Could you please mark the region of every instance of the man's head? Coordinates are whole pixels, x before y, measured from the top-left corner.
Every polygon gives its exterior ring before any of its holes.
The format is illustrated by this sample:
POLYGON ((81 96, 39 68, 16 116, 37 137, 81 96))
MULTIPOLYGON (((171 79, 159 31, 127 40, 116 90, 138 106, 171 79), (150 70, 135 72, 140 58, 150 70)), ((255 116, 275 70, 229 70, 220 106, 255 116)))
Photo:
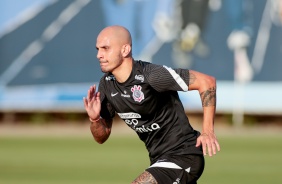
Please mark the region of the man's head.
POLYGON ((131 59, 132 57, 132 43, 131 36, 128 30, 125 28, 121 26, 109 26, 102 30, 99 34, 97 38, 96 47, 98 51, 97 56, 98 60, 100 61, 100 65, 102 72, 112 72, 121 65, 122 65, 123 61, 127 59, 127 58, 131 59))

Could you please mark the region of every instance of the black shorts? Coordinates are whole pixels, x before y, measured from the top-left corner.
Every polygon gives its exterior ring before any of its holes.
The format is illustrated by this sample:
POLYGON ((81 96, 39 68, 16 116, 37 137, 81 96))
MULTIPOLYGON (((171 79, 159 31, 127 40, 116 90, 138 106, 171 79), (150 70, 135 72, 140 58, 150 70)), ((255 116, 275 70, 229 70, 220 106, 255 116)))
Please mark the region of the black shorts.
POLYGON ((205 164, 204 156, 202 155, 184 155, 178 156, 168 156, 158 159, 158 161, 153 164, 148 168, 145 170, 152 174, 159 184, 196 184, 198 180, 203 172, 205 164))

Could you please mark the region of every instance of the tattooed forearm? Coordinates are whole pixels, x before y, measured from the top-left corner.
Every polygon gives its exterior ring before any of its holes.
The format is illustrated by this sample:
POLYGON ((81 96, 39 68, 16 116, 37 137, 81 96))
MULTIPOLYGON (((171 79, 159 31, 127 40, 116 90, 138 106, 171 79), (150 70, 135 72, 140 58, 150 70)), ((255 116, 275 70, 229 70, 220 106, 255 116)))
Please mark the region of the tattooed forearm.
POLYGON ((157 181, 155 179, 149 172, 146 171, 144 172, 134 180, 131 184, 157 184, 157 181))
POLYGON ((203 107, 214 106, 216 106, 216 87, 213 87, 205 91, 200 94, 201 98, 202 104, 203 107))

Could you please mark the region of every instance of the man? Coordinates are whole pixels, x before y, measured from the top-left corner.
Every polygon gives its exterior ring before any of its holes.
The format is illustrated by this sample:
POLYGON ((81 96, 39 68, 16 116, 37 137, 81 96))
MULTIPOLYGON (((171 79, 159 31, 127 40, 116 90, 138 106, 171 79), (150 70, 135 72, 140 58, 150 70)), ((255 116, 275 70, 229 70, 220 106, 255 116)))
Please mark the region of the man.
POLYGON ((97 55, 101 69, 105 74, 101 79, 99 85, 99 90, 96 92, 96 86, 91 86, 88 92, 87 97, 83 99, 85 108, 89 116, 91 122, 90 129, 94 138, 98 143, 102 144, 109 138, 111 131, 113 119, 116 113, 130 127, 135 130, 139 137, 145 144, 149 154, 151 165, 132 182, 132 184, 196 183, 203 171, 204 167, 204 159, 203 155, 207 155, 211 156, 221 149, 214 133, 214 118, 216 106, 216 80, 212 77, 192 70, 176 69, 175 70, 165 66, 161 66, 141 61, 135 61, 132 56, 132 42, 130 33, 126 28, 119 26, 110 26, 102 30, 97 38, 96 47, 98 51, 97 55), (177 91, 187 91, 190 90, 199 90, 203 108, 203 129, 201 134, 192 128, 186 115, 178 95, 177 91))

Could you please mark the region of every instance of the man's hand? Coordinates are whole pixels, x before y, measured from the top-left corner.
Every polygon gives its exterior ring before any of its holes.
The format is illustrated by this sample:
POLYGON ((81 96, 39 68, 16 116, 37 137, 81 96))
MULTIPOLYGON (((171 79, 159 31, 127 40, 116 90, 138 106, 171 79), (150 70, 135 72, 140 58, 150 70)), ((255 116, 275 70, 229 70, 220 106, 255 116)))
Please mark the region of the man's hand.
POLYGON ((214 133, 202 133, 197 139, 196 147, 198 147, 202 145, 203 153, 205 156, 208 153, 209 156, 211 156, 215 155, 217 151, 220 151, 220 146, 214 133))
POLYGON ((83 98, 85 110, 87 111, 89 117, 94 120, 98 119, 100 116, 101 105, 100 100, 100 92, 96 92, 96 85, 92 85, 88 91, 87 97, 85 97, 83 98))

